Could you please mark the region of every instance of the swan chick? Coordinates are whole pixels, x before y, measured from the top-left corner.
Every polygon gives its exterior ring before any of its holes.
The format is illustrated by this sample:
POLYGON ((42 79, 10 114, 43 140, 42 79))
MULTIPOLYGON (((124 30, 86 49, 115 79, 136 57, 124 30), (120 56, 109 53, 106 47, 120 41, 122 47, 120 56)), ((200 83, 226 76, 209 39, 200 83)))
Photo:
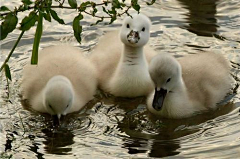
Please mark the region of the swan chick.
POLYGON ((96 92, 97 86, 97 74, 95 66, 91 62, 87 57, 84 57, 83 53, 78 49, 74 47, 67 45, 59 45, 47 47, 40 51, 37 65, 26 64, 23 70, 23 74, 21 86, 22 104, 25 109, 36 112, 45 113, 52 115, 57 115, 59 119, 64 115, 71 113, 80 111, 89 101, 93 99, 96 92))
POLYGON ((164 54, 160 54, 153 58, 150 64, 149 69, 150 75, 155 84, 155 89, 154 93, 150 94, 147 100, 147 105, 148 109, 151 113, 161 117, 170 118, 184 118, 189 117, 207 110, 213 110, 217 108, 216 104, 221 101, 230 90, 232 80, 230 76, 229 65, 226 59, 222 56, 218 54, 212 53, 200 53, 196 55, 191 55, 181 58, 180 57, 178 61, 170 55, 164 54))
POLYGON ((120 32, 112 32, 108 33, 100 39, 98 45, 93 52, 91 56, 91 59, 96 66, 98 70, 98 75, 99 87, 104 91, 119 97, 128 97, 130 98, 140 96, 144 96, 150 93, 154 86, 149 74, 148 69, 148 63, 153 56, 156 55, 155 51, 147 45, 150 36, 150 32, 151 22, 148 17, 142 14, 133 14, 132 17, 126 17, 123 22, 120 32))
POLYGON ((66 115, 68 110, 71 109, 73 101, 74 95, 74 93, 71 82, 66 77, 59 75, 51 78, 46 85, 46 87, 44 90, 43 104, 47 111, 52 115, 57 115, 60 120, 61 115, 66 115))

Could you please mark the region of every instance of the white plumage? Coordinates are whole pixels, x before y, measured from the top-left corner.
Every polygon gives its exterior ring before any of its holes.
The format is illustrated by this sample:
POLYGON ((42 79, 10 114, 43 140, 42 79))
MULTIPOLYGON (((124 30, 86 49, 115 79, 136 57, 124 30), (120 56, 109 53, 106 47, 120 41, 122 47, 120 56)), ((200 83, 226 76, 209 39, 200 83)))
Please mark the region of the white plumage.
POLYGON ((101 89, 116 96, 125 97, 134 97, 147 95, 153 88, 153 84, 148 71, 148 63, 153 56, 156 55, 155 51, 148 46, 145 46, 149 40, 150 32, 150 28, 151 22, 145 15, 141 14, 133 14, 133 18, 129 17, 125 18, 121 29, 120 33, 116 32, 111 32, 107 34, 102 38, 100 40, 97 46, 92 53, 91 57, 90 57, 93 62, 98 70, 98 77, 99 85, 101 89))
POLYGON ((94 66, 88 59, 84 57, 79 49, 70 46, 64 45, 62 46, 55 46, 46 48, 40 51, 39 56, 38 65, 33 65, 27 64, 23 71, 23 77, 21 86, 22 98, 23 100, 27 101, 25 107, 29 108, 42 113, 48 113, 52 115, 57 115, 59 116, 78 111, 89 101, 92 99, 97 87, 96 70, 94 66))
POLYGON ((203 112, 211 109, 213 110, 217 108, 217 103, 224 99, 225 95, 230 91, 231 85, 233 80, 230 75, 230 66, 228 61, 221 55, 213 53, 198 53, 200 54, 186 56, 177 60, 173 57, 169 55, 165 54, 160 54, 153 58, 150 64, 149 69, 150 74, 155 84, 155 93, 152 93, 148 98, 147 104, 150 112, 158 116, 169 118, 184 118, 192 116, 196 113, 203 112))

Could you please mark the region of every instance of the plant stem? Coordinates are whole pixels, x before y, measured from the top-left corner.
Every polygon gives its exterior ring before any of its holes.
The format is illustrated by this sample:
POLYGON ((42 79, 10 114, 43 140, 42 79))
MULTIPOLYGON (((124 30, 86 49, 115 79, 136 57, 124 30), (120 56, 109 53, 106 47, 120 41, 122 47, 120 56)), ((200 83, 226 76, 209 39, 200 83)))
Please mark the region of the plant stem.
POLYGON ((94 17, 99 18, 112 18, 109 16, 110 17, 104 16, 95 16, 97 15, 94 16, 90 13, 86 11, 82 11, 85 13, 94 17))
POLYGON ((20 114, 18 113, 20 120, 21 123, 23 128, 23 134, 22 137, 24 135, 26 131, 22 118, 20 114))
MULTIPOLYGON (((50 8, 58 8, 71 9, 75 9, 77 8, 73 8, 69 6, 56 5, 58 6, 50 6, 50 8)), ((27 10, 28 10, 30 10, 36 8, 36 6, 29 6, 27 10)), ((4 16, 12 12, 12 11, 8 12, 2 13, 0 15, 3 16, 4 16)), ((105 2, 101 3, 96 4, 96 6, 101 6, 105 4, 105 2)), ((22 12, 27 11, 25 10, 17 10, 14 12, 19 13, 17 12, 22 12)), ((49 8, 47 6, 43 6, 43 8, 49 8)), ((89 8, 87 7, 91 7, 91 5, 87 5, 86 7, 89 8)), ((111 3, 107 1, 106 1, 106 3, 111 3)))
POLYGON ((25 31, 22 31, 14 45, 8 56, 2 65, 0 71, 1 72, 5 66, 5 65, 9 60, 14 51, 17 46, 25 31))

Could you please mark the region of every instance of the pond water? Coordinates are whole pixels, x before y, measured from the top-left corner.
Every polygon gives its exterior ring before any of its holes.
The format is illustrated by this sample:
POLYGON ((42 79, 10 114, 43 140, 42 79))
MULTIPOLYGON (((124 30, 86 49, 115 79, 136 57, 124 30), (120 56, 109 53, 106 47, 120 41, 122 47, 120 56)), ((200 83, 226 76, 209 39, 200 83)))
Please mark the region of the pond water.
MULTIPOLYGON (((28 62, 31 52, 35 28, 27 32, 16 49, 9 63, 13 79, 8 88, 6 78, 2 72, 1 77, 0 120, 0 158, 72 158, 145 158, 158 157, 181 158, 240 158, 240 95, 238 86, 240 82, 240 0, 159 0, 152 6, 146 6, 141 0, 142 7, 140 11, 150 17, 153 25, 151 31, 150 45, 159 52, 167 52, 177 57, 202 51, 215 51, 224 55, 232 64, 231 72, 235 80, 232 91, 220 105, 218 110, 182 120, 153 119, 148 117, 144 98, 129 99, 103 98, 97 98, 93 101, 80 113, 67 117, 59 128, 55 128, 50 118, 33 114, 22 108, 19 96, 19 90, 22 73, 22 67, 28 62)), ((64 10, 57 10, 67 25, 61 25, 56 22, 44 22, 44 28, 40 48, 67 43, 80 48, 87 53, 91 53, 99 38, 106 32, 118 29, 121 25, 122 19, 117 20, 113 25, 105 25, 89 26, 95 21, 90 17, 86 17, 82 23, 84 30, 82 35, 83 39, 81 46, 77 43, 74 37, 71 25, 72 17, 76 15, 76 11, 64 10)), ((1 64, 9 53, 20 32, 15 30, 5 40, 1 41, 1 64)), ((19 5, 21 1, 3 0, 2 5, 13 7, 19 5)), ((19 14, 23 17, 24 13, 19 14)))

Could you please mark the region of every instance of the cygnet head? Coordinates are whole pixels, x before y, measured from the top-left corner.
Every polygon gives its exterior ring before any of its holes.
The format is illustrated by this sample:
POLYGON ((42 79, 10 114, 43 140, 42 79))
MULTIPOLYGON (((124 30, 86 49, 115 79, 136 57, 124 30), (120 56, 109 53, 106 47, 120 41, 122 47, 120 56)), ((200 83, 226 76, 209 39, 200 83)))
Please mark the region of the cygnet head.
POLYGON ((174 92, 174 90, 178 85, 178 84, 182 82, 181 73, 182 75, 181 67, 178 61, 173 57, 167 54, 159 54, 152 59, 149 66, 149 72, 152 79, 155 85, 155 92, 152 106, 155 110, 160 111, 163 105, 164 101, 165 98, 168 93, 170 93, 174 92))
POLYGON ((73 94, 74 96, 72 85, 68 78, 58 75, 60 76, 55 76, 50 79, 47 84, 45 88, 44 93, 43 104, 48 112, 49 113, 52 115, 57 115, 59 120, 61 116, 62 115, 66 115, 68 111, 72 106, 73 100, 73 94))
POLYGON ((132 17, 129 16, 125 18, 121 29, 120 36, 122 42, 126 45, 134 47, 138 47, 143 46, 148 42, 150 35, 150 30, 151 22, 149 18, 142 14, 133 14, 132 17))

